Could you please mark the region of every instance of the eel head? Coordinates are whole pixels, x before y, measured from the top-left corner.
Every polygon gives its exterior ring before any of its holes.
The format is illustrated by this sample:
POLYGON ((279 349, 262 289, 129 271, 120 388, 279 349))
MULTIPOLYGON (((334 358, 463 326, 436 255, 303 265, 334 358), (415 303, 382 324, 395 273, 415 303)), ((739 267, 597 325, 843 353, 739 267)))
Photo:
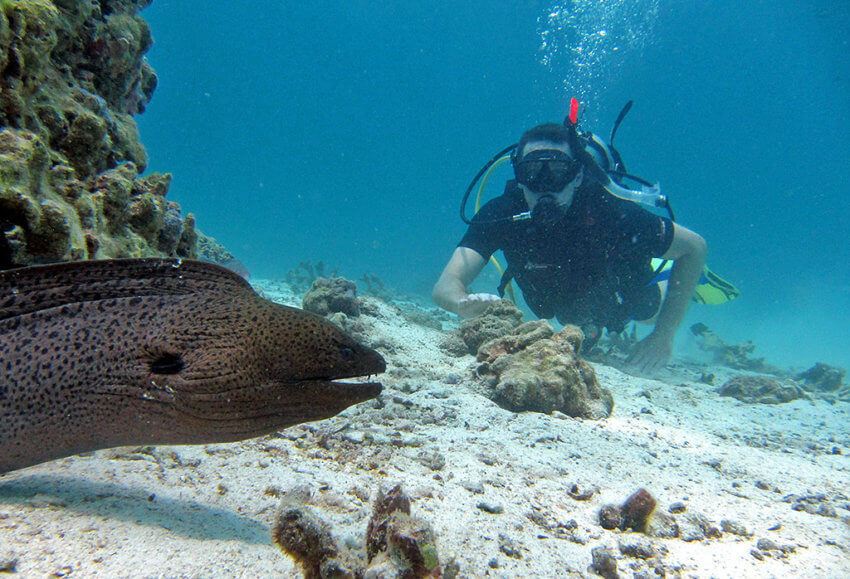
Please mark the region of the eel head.
POLYGON ((172 442, 222 442, 238 440, 269 433, 293 425, 332 417, 348 407, 380 395, 383 386, 378 382, 358 382, 351 379, 383 373, 387 365, 379 353, 357 342, 335 325, 320 317, 305 311, 276 304, 258 298, 250 307, 240 306, 240 323, 229 325, 223 336, 212 331, 211 336, 196 342, 186 340, 192 347, 172 348, 158 346, 147 349, 145 384, 154 384, 153 397, 160 402, 165 402, 171 419, 166 421, 164 434, 173 429, 172 442))

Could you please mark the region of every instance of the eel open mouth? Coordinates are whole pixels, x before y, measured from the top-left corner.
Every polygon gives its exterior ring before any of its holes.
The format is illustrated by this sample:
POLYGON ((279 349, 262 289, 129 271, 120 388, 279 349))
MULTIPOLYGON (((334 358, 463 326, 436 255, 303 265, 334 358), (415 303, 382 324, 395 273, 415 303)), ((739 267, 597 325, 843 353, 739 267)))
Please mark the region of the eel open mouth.
POLYGON ((386 362, 382 356, 372 349, 361 346, 357 350, 358 363, 346 372, 336 372, 332 375, 317 377, 300 381, 302 385, 314 383, 306 387, 320 399, 331 405, 335 404, 344 404, 343 408, 378 396, 382 390, 382 383, 369 381, 363 382, 356 381, 358 378, 375 376, 386 371, 386 362))
POLYGON ((349 378, 331 380, 306 380, 298 384, 314 396, 315 403, 322 405, 322 401, 330 405, 341 405, 345 407, 374 398, 381 393, 383 386, 381 382, 356 382, 349 378))

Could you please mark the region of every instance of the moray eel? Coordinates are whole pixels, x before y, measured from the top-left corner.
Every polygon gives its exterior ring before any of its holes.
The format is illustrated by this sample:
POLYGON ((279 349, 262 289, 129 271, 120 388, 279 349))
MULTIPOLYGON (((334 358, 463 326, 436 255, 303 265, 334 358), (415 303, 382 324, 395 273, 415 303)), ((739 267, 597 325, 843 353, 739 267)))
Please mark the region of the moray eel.
POLYGON ((215 264, 173 259, 121 259, 27 267, 0 272, 0 473, 88 451, 126 445, 195 444, 237 441, 266 434, 295 424, 332 417, 351 405, 373 398, 381 392, 381 383, 336 382, 332 380, 382 373, 386 367, 383 358, 319 316, 262 299, 240 276, 215 264))

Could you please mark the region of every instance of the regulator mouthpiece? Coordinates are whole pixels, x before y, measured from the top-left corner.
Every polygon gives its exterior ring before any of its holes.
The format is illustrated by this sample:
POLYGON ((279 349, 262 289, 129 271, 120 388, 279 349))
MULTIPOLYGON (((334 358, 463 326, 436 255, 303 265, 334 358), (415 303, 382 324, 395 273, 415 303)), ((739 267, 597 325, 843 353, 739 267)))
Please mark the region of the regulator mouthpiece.
POLYGON ((531 219, 534 224, 540 226, 546 226, 554 224, 564 216, 564 207, 556 201, 554 197, 550 195, 545 195, 538 199, 531 213, 531 219))

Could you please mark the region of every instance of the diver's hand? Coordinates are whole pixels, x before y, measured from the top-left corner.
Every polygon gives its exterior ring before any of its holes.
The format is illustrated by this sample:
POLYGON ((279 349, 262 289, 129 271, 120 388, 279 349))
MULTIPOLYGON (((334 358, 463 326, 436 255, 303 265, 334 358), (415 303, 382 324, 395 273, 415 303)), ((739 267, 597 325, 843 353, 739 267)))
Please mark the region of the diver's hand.
POLYGON ((458 301, 457 312, 461 317, 466 318, 473 317, 481 314, 493 302, 502 299, 498 296, 493 294, 483 293, 470 294, 466 297, 462 298, 458 301))
POLYGON ((673 338, 665 335, 653 332, 636 344, 634 350, 627 361, 627 368, 632 371, 642 374, 651 374, 664 367, 671 357, 673 348, 673 338))

